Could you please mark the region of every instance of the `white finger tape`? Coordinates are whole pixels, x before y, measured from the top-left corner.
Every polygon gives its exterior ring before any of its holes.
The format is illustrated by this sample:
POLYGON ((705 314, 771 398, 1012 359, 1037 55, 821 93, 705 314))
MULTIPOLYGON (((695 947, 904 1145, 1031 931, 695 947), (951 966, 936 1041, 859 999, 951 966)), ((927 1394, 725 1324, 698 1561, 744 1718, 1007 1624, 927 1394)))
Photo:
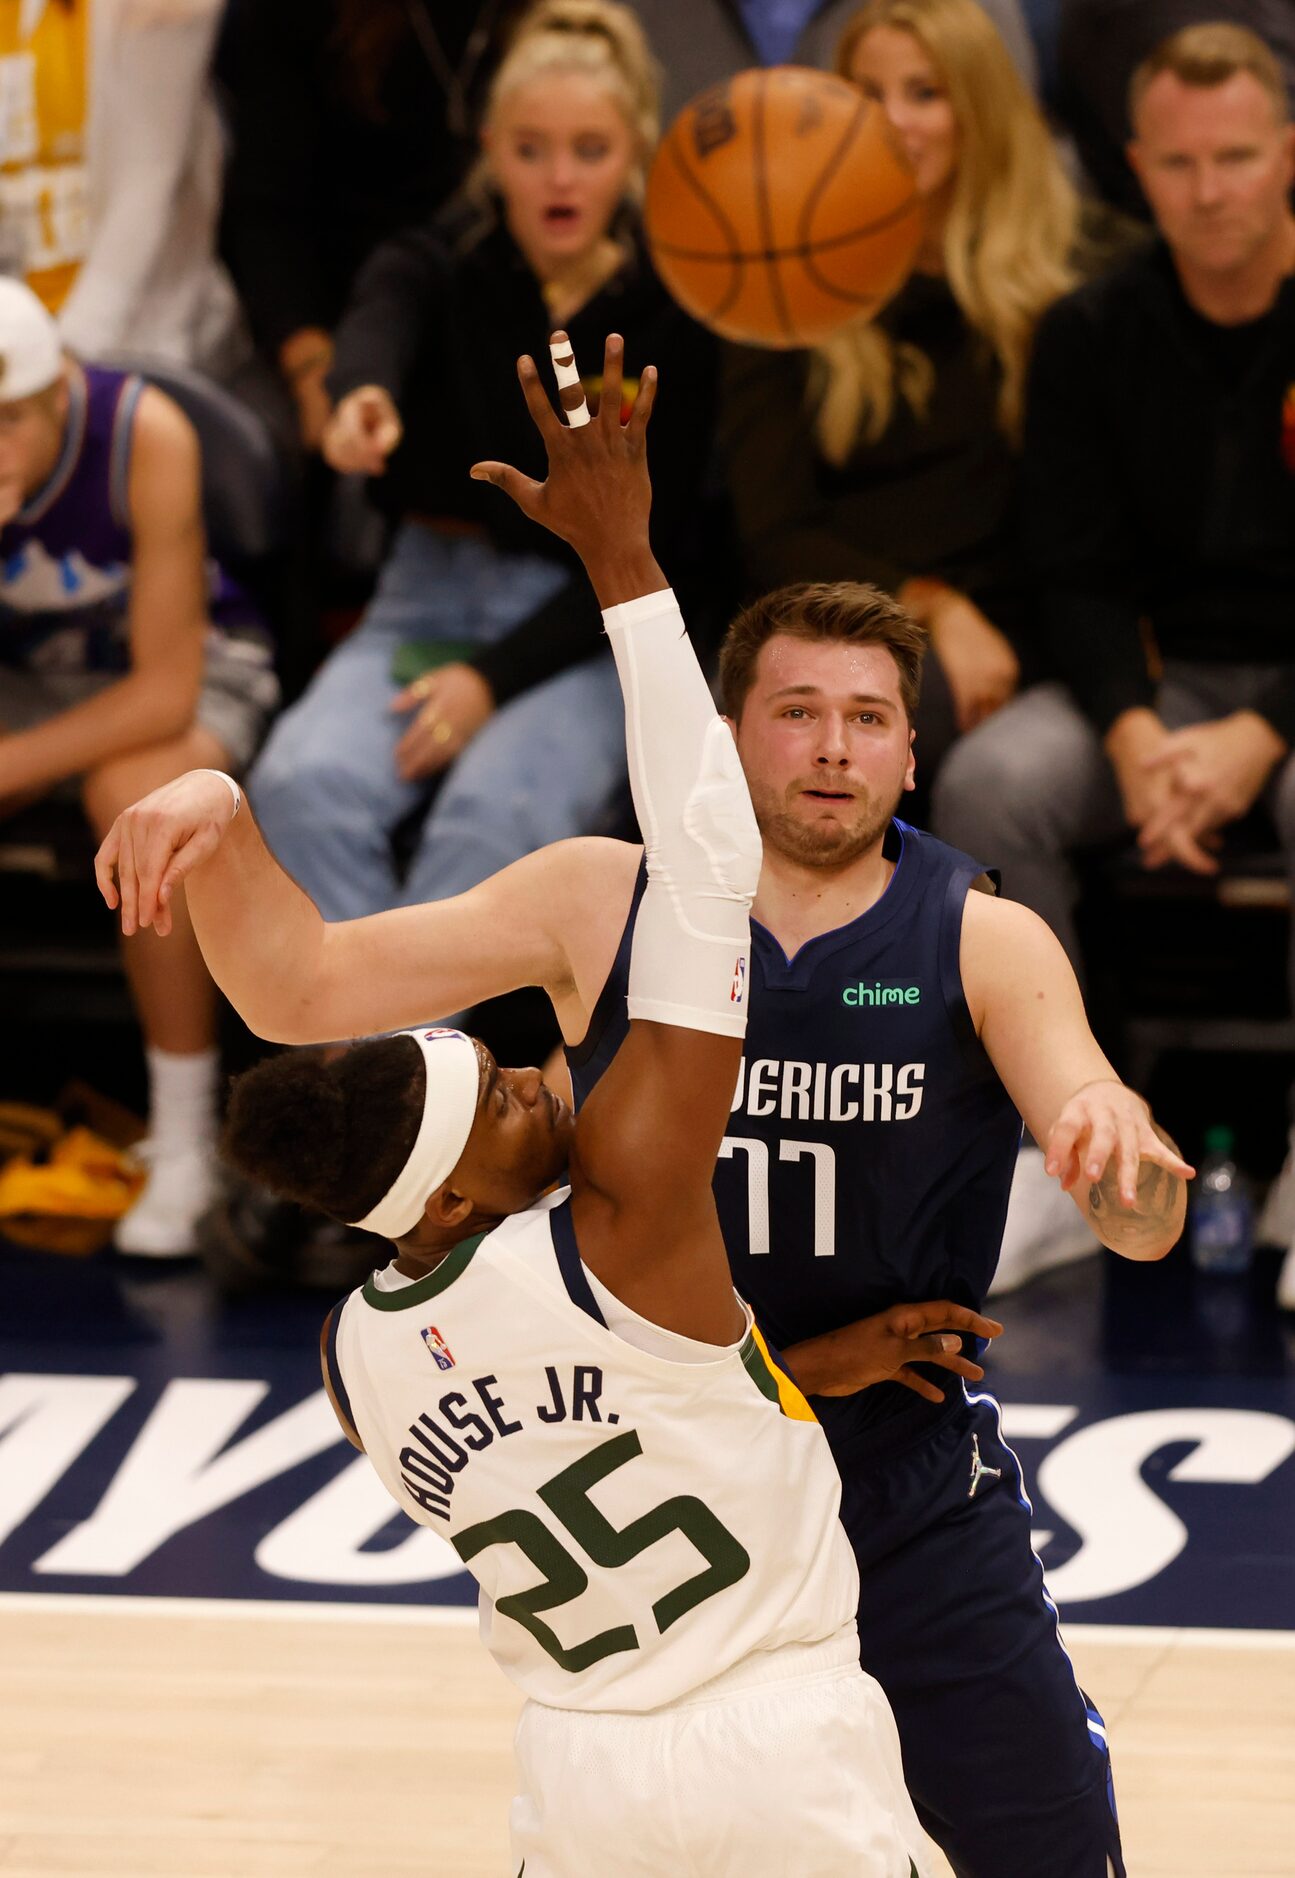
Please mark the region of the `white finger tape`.
MULTIPOLYGON (((550 350, 556 381, 560 391, 581 386, 580 376, 575 364, 573 350, 569 343, 550 342, 550 350)), ((590 422, 590 414, 587 403, 582 395, 580 403, 575 407, 564 411, 568 427, 580 427, 590 422)))

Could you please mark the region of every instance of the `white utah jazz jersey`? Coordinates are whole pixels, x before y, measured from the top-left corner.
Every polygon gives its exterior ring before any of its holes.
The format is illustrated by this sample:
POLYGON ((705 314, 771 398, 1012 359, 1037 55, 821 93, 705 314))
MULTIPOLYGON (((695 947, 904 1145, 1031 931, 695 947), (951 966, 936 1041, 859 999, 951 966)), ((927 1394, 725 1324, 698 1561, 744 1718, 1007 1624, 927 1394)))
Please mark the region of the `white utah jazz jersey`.
POLYGON ((552 1707, 649 1711, 685 1696, 754 1652, 830 1638, 855 1620, 858 1592, 856 1563, 838 1519, 840 1484, 824 1436, 801 1394, 772 1360, 753 1325, 739 1343, 712 1350, 656 1329, 652 1341, 698 1360, 679 1360, 635 1346, 607 1328, 576 1250, 565 1192, 507 1221, 475 1247, 460 1247, 425 1278, 390 1291, 367 1282, 329 1320, 325 1354, 332 1389, 392 1497, 414 1520, 445 1535, 480 1583, 482 1640, 524 1693, 552 1707))

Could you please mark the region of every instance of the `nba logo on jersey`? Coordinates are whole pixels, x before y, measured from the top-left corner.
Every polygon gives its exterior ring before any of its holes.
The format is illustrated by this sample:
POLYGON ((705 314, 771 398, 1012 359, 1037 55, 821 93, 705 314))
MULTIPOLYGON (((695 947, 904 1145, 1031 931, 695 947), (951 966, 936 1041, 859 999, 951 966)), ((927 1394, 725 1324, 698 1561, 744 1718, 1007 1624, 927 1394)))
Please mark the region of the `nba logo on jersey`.
POLYGON ((730 997, 730 1001, 736 1004, 741 1004, 744 1000, 747 965, 747 959, 745 954, 740 954, 736 961, 730 997))
POLYGON ((424 1040, 431 1041, 449 1037, 460 1037, 463 1033, 453 1028, 437 1027, 423 1032, 424 1040))
POLYGON ((455 1365, 455 1360, 445 1340, 437 1327, 433 1325, 423 1329, 421 1335, 429 1352, 441 1371, 451 1370, 455 1365))

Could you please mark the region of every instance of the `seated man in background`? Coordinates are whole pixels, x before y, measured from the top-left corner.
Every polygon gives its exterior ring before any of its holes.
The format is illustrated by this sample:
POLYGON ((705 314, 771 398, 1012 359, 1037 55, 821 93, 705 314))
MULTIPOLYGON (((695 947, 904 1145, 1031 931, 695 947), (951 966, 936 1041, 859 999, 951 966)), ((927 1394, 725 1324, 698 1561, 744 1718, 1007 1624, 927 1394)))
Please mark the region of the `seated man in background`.
MULTIPOLYGON (((1279 64, 1262 41, 1240 26, 1207 23, 1175 34, 1146 58, 1131 80, 1132 161, 1162 239, 1055 305, 1040 327, 1026 399, 1026 523, 1052 656, 1067 682, 1029 689, 956 747, 934 791, 935 824, 942 837, 1001 865, 1005 891, 1044 916, 1077 962, 1071 852, 1134 832, 1145 867, 1173 864, 1212 874, 1219 832, 1262 801, 1295 868, 1295 407, 1295 131, 1279 64), (1143 621, 1154 634, 1162 667, 1159 683, 1149 671, 1143 621)), ((1040 1230, 1016 1281, 1071 1250, 1040 1230)), ((1288 1258, 1285 1288, 1295 1303, 1295 1267, 1288 1258)))
MULTIPOLYGON (((0 816, 74 782, 98 838, 138 794, 196 765, 240 769, 250 760, 278 697, 269 644, 244 600, 208 570, 201 512, 201 466, 197 438, 173 401, 132 375, 79 364, 63 355, 53 319, 26 285, 0 279, 0 816)), ((213 1193, 216 1079, 215 994, 182 906, 176 947, 149 940, 122 953, 147 1049, 150 1097, 149 1178, 139 1199, 117 1228, 120 1250, 156 1257, 191 1251, 193 1224, 213 1193)))
POLYGON ((1128 93, 1131 73, 1160 43, 1186 27, 1212 20, 1247 26, 1267 44, 1281 62, 1288 86, 1295 94, 1295 10, 1287 0, 1056 0, 1057 80, 1053 102, 1062 128, 1070 133, 1090 183, 1105 200, 1129 215, 1147 219, 1147 203, 1126 153, 1129 136, 1128 93))

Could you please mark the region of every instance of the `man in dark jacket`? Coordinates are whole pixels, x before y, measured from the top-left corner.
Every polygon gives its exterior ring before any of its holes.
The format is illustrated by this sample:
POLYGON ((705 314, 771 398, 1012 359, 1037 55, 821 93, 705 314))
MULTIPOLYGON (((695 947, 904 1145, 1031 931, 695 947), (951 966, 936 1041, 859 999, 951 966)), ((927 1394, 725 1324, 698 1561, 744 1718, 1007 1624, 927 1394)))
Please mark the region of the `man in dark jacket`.
MULTIPOLYGON (((1264 43, 1242 27, 1217 24, 1191 27, 1161 44, 1133 75, 1131 160, 1154 213, 1161 240, 1055 305, 1040 328, 1028 394, 1026 437, 1027 530, 1052 657, 1067 682, 1031 688, 957 746, 936 786, 935 823, 942 837, 1002 865, 1005 890, 1045 917, 1075 959, 1073 850, 1135 833, 1144 865, 1214 873, 1217 833, 1263 801, 1295 873, 1295 429, 1295 132, 1279 65, 1264 43), (1158 652, 1158 677, 1149 666, 1147 628, 1158 652)), ((1295 1303, 1295 1260, 1285 1278, 1295 1303)))

